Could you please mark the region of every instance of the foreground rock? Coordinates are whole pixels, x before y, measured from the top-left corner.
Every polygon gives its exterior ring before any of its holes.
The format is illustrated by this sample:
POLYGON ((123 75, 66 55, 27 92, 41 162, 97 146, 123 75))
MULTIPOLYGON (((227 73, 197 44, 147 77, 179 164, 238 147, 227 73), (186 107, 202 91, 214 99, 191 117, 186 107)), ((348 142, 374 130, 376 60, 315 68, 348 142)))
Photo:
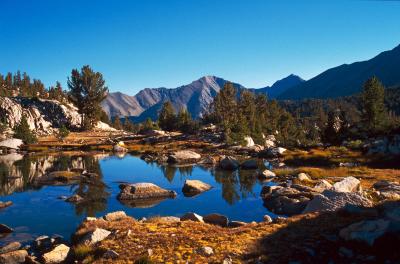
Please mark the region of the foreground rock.
POLYGON ((203 217, 204 222, 211 224, 218 225, 223 227, 227 227, 229 222, 229 219, 225 216, 220 214, 214 213, 212 214, 210 214, 203 217))
POLYGON ((43 257, 44 263, 49 264, 61 263, 62 262, 66 259, 70 251, 70 248, 67 246, 63 244, 57 245, 54 249, 49 252, 44 254, 43 257))
POLYGON ((17 251, 7 252, 9 253, 0 254, 0 263, 3 264, 14 264, 25 263, 25 260, 28 255, 28 252, 25 250, 15 250, 17 251))
POLYGON ((204 223, 203 217, 195 213, 190 213, 192 212, 188 213, 184 215, 180 218, 180 221, 189 221, 200 222, 204 223))
POLYGON ((137 183, 135 184, 121 184, 119 187, 121 190, 117 197, 118 200, 144 200, 148 199, 167 198, 173 198, 177 196, 176 192, 164 189, 154 184, 150 183, 137 183))
POLYGON ((361 187, 360 182, 359 180, 353 177, 346 177, 346 178, 339 182, 337 182, 334 184, 333 185, 332 190, 338 192, 354 192, 361 191, 361 187))
POLYGON ((86 234, 82 240, 82 243, 86 245, 92 245, 103 240, 108 237, 111 233, 110 231, 100 228, 96 228, 95 230, 90 232, 86 234))
POLYGON ((111 212, 107 214, 103 217, 104 220, 109 221, 115 221, 120 220, 128 216, 126 214, 124 211, 117 211, 115 212, 111 212))
POLYGON ((379 181, 374 184, 373 187, 375 189, 378 196, 381 200, 400 200, 400 184, 396 182, 383 181, 379 181))
POLYGON ((235 170, 239 168, 239 163, 235 158, 228 156, 221 160, 219 165, 221 169, 228 170, 235 170))
POLYGON ((359 193, 339 192, 330 190, 324 190, 321 194, 316 196, 308 203, 306 208, 304 209, 303 213, 317 212, 322 211, 335 211, 344 207, 347 205, 353 205, 363 207, 368 207, 372 206, 372 202, 363 196, 359 193))
POLYGON ((194 163, 198 162, 201 158, 201 155, 193 151, 187 150, 180 150, 182 151, 177 151, 168 156, 168 162, 171 163, 194 163))
POLYGON ((317 193, 312 191, 313 190, 304 186, 299 186, 293 185, 293 187, 271 186, 264 186, 261 192, 261 196, 264 201, 264 206, 272 212, 276 214, 291 216, 293 215, 300 214, 306 207, 308 203, 317 193))
POLYGON ((190 197, 201 193, 209 190, 213 187, 212 186, 201 181, 197 180, 186 180, 184 186, 183 185, 182 191, 186 197, 187 196, 190 197))

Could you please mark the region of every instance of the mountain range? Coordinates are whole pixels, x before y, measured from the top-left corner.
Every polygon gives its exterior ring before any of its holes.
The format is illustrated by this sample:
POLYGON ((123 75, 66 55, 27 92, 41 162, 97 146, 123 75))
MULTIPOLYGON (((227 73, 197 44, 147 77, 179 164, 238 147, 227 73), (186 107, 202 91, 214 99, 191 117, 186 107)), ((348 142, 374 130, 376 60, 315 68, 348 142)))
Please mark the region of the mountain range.
MULTIPOLYGON (((170 101, 177 111, 183 107, 187 109, 191 114, 193 118, 197 118, 208 109, 210 104, 216 95, 228 81, 224 79, 214 76, 205 76, 189 84, 172 89, 166 88, 147 88, 140 91, 135 96, 131 96, 118 92, 114 93, 110 93, 102 103, 103 110, 111 117, 120 117, 129 116, 136 122, 144 121, 148 117, 156 120, 159 109, 165 101, 170 101)), ((299 77, 295 75, 291 75, 278 81, 271 86, 257 89, 251 88, 250 90, 256 93, 264 93, 274 98, 287 89, 304 81, 299 77)), ((245 87, 237 83, 232 83, 237 90, 246 89, 245 87)))
MULTIPOLYGON (((308 98, 322 98, 320 99, 332 98, 350 95, 360 92, 363 84, 367 79, 373 76, 377 76, 383 83, 387 87, 400 86, 400 45, 391 50, 383 52, 370 60, 346 64, 329 69, 307 81, 293 74, 276 82, 271 86, 260 88, 246 88, 242 85, 237 83, 233 83, 237 90, 248 89, 257 94, 262 93, 266 94, 270 98, 275 98, 279 100, 298 100, 308 98)), ((118 92, 109 94, 102 104, 104 111, 111 117, 121 117, 128 116, 136 122, 140 122, 149 117, 153 119, 157 119, 157 114, 162 105, 166 101, 171 101, 176 110, 178 110, 183 107, 187 108, 193 118, 197 118, 208 109, 210 104, 215 96, 225 84, 227 80, 214 76, 205 76, 189 84, 174 88, 147 88, 140 91, 135 96, 131 96, 118 92)))

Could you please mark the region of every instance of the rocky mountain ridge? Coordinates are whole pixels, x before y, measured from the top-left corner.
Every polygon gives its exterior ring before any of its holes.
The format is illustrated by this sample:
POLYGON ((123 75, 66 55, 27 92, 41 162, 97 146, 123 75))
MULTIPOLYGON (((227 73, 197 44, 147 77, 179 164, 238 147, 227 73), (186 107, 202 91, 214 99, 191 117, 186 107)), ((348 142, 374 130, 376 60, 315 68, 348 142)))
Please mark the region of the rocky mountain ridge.
MULTIPOLYGON (((208 110, 210 104, 216 95, 228 81, 224 79, 214 76, 205 76, 189 84, 170 89, 165 87, 159 88, 147 88, 142 90, 134 96, 129 96, 119 92, 115 93, 110 93, 106 99, 102 102, 102 106, 105 112, 111 117, 120 116, 133 116, 135 121, 142 121, 149 117, 155 119, 158 111, 161 107, 163 102, 167 101, 171 101, 176 110, 185 107, 191 113, 194 118, 200 117, 204 112, 208 110)), ((270 87, 268 86, 260 89, 250 88, 250 90, 256 93, 264 93, 273 98, 279 95, 280 93, 293 86, 303 82, 301 78, 295 75, 291 75, 275 83, 270 87)), ((236 89, 247 89, 242 85, 237 83, 233 83, 236 89)))

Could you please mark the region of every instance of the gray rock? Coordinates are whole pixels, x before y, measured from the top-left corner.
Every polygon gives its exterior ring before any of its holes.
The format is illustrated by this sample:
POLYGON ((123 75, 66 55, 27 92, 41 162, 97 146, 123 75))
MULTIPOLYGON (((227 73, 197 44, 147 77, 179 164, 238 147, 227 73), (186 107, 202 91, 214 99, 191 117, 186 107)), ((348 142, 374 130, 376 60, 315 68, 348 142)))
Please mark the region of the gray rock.
POLYGON ((241 166, 242 169, 257 169, 258 167, 257 160, 251 159, 252 160, 247 160, 242 163, 241 166))
POLYGON ((201 158, 201 155, 193 151, 187 150, 180 150, 182 151, 177 151, 168 156, 168 162, 173 163, 194 163, 198 162, 201 158))
POLYGON ((303 212, 303 213, 307 213, 319 211, 335 211, 344 207, 348 204, 365 207, 369 207, 372 206, 372 202, 358 193, 338 192, 327 190, 320 195, 315 196, 307 205, 303 212))
POLYGON ((96 244, 96 243, 101 241, 108 237, 111 233, 110 231, 104 229, 98 228, 94 229, 96 230, 90 232, 85 235, 82 241, 83 244, 90 245, 96 244))
POLYGON ((225 170, 235 170, 239 168, 239 163, 235 158, 228 156, 221 160, 219 165, 220 167, 221 168, 225 170))
POLYGON ((227 227, 229 222, 228 218, 225 216, 220 214, 212 213, 214 214, 210 214, 203 217, 204 222, 211 224, 218 225, 223 227, 227 227))
POLYGON ((114 211, 116 212, 111 212, 107 214, 103 217, 105 219, 103 220, 110 221, 115 221, 120 220, 128 216, 126 214, 124 211, 114 211))
POLYGON ((2 254, 18 250, 21 248, 21 244, 18 242, 12 242, 0 248, 0 254, 2 254))
POLYGON ((122 184, 119 186, 121 191, 117 197, 117 199, 122 200, 143 200, 147 199, 168 198, 172 198, 176 197, 176 192, 168 190, 163 189, 156 185, 151 183, 137 183, 135 184, 122 184))
POLYGON ((361 186, 359 180, 351 176, 345 178, 341 181, 334 184, 333 185, 332 190, 338 192, 355 192, 360 191, 361 186))
POLYGON ((212 186, 203 182, 199 180, 186 180, 184 185, 182 189, 182 193, 183 192, 185 196, 193 196, 203 192, 206 191, 210 190, 212 187, 212 186))
POLYGON ((61 245, 57 245, 54 249, 49 252, 44 254, 43 257, 44 263, 49 264, 60 263, 64 261, 67 257, 70 251, 70 248, 67 246, 63 244, 59 244, 61 245))
POLYGON ((190 220, 191 221, 200 222, 204 223, 203 217, 195 213, 190 212, 186 214, 179 219, 182 221, 186 221, 190 220))
POLYGON ((25 250, 15 250, 17 251, 7 252, 9 253, 0 254, 0 263, 3 264, 14 264, 25 263, 25 259, 28 255, 28 252, 25 250))
POLYGON ((376 220, 366 220, 352 224, 347 227, 340 230, 339 235, 342 239, 347 240, 353 240, 362 241, 366 243, 371 246, 373 245, 375 240, 383 235, 387 230, 389 226, 390 221, 382 219, 376 220))
POLYGON ((14 230, 6 225, 4 224, 0 224, 0 234, 5 233, 12 233, 14 230))

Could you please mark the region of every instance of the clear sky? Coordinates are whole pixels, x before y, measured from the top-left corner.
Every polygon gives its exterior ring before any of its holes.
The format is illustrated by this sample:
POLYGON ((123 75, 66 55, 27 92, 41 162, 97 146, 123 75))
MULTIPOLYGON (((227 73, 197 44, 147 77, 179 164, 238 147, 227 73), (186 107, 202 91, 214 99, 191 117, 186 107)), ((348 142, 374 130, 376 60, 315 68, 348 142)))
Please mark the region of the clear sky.
POLYGON ((188 83, 205 75, 214 75, 242 84, 247 87, 263 87, 292 73, 308 79, 333 66, 371 58, 382 51, 391 49, 400 44, 400 1, 322 0, 315 1, 307 0, 277 1, 261 0, 109 0, 67 0, 0 0, 0 72, 26 71, 32 77, 40 79, 48 86, 59 80, 65 86, 67 78, 72 69, 88 64, 98 71, 102 72, 111 91, 121 91, 132 95, 145 87, 174 87, 188 83))

